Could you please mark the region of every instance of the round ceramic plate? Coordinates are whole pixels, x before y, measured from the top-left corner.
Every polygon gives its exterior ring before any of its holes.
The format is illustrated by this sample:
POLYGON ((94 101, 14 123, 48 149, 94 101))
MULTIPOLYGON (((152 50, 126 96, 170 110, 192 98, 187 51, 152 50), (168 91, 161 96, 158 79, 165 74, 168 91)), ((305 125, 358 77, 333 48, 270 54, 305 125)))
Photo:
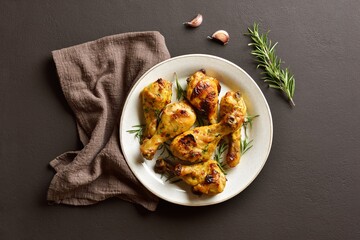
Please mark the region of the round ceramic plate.
POLYGON ((120 140, 122 151, 129 166, 133 173, 146 188, 159 197, 170 202, 177 204, 191 206, 199 206, 215 204, 225 201, 235 196, 245 189, 258 175, 265 163, 269 154, 271 148, 273 133, 273 128, 271 114, 269 107, 260 89, 251 77, 240 67, 229 61, 215 56, 199 54, 193 54, 175 57, 158 64, 145 73, 137 82, 133 87, 128 96, 124 106, 120 123, 120 140), (249 115, 259 115, 259 117, 255 118, 247 138, 252 141, 252 147, 242 156, 239 164, 234 168, 227 170, 227 181, 226 186, 223 192, 214 196, 210 196, 204 195, 200 196, 192 194, 190 186, 182 182, 173 183, 163 176, 154 172, 155 160, 145 160, 141 155, 139 141, 128 131, 134 128, 135 125, 144 124, 144 118, 140 98, 140 94, 144 87, 145 87, 159 78, 167 79, 173 83, 173 97, 172 102, 176 101, 176 87, 174 73, 176 73, 179 82, 185 89, 186 85, 186 79, 195 72, 201 69, 206 70, 206 74, 217 78, 220 82, 221 86, 220 99, 228 90, 241 91, 247 106, 249 115))

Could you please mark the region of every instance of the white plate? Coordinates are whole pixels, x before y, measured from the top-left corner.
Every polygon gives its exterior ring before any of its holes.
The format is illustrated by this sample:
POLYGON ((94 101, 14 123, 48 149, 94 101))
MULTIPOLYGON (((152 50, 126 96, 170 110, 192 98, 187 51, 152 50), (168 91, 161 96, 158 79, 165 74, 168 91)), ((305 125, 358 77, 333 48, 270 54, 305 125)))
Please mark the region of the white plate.
MULTIPOLYGON (((241 192, 254 180, 261 170, 265 163, 269 154, 271 148, 273 133, 273 129, 271 113, 268 105, 260 89, 251 77, 243 70, 233 63, 224 59, 215 56, 199 54, 193 54, 175 57, 158 64, 145 73, 133 87, 128 96, 124 106, 120 123, 120 140, 122 151, 131 170, 142 184, 153 193, 159 197, 170 202, 182 205, 193 206, 199 206, 215 204, 228 200, 241 192), (238 90, 242 91, 248 110, 249 115, 259 114, 260 116, 254 120, 249 138, 253 140, 253 146, 241 159, 239 165, 232 169, 228 170, 226 177, 228 181, 223 192, 214 196, 198 196, 193 194, 188 186, 183 183, 171 183, 164 177, 154 172, 154 168, 155 160, 150 161, 142 158, 139 148, 138 140, 131 134, 126 131, 132 129, 134 125, 144 123, 144 119, 140 99, 140 93, 144 87, 151 83, 159 78, 163 78, 168 80, 174 82, 174 72, 176 72, 181 85, 186 86, 186 78, 196 71, 201 69, 205 69, 208 75, 216 77, 220 82, 222 88, 220 94, 220 98, 229 90, 238 90)), ((173 84, 173 102, 176 96, 175 85, 173 84)))

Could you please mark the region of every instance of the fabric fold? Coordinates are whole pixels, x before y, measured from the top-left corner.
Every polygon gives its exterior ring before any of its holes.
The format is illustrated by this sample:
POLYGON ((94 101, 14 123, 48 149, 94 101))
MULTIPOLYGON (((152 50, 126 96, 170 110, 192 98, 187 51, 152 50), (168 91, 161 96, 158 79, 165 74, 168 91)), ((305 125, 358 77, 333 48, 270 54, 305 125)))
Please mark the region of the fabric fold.
POLYGON ((56 173, 49 186, 47 198, 51 202, 75 205, 86 205, 93 204, 111 197, 116 197, 139 204, 150 210, 155 210, 159 199, 148 191, 135 177, 129 168, 120 149, 119 134, 119 124, 121 113, 126 97, 132 86, 146 71, 156 64, 170 57, 164 38, 160 33, 155 32, 141 32, 127 33, 110 36, 82 44, 52 52, 53 58, 55 62, 62 90, 67 101, 75 116, 79 137, 84 146, 81 150, 64 153, 50 162, 56 173))

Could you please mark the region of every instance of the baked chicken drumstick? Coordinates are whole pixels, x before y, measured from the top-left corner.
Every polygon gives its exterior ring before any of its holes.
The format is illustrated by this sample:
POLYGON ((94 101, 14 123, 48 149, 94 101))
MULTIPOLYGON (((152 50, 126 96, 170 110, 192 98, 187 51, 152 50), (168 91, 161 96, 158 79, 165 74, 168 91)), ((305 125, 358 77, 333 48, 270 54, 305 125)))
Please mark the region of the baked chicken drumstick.
POLYGON ((221 138, 233 132, 238 129, 241 125, 243 121, 243 116, 239 111, 235 110, 232 112, 227 114, 223 117, 219 123, 206 126, 197 127, 191 130, 186 131, 175 138, 170 145, 170 150, 174 156, 182 160, 194 163, 195 162, 201 161, 205 162, 211 158, 221 138))
POLYGON ((157 120, 160 113, 166 105, 171 102, 172 92, 172 84, 168 81, 160 78, 146 87, 145 87, 141 93, 141 101, 145 119, 145 130, 143 135, 143 139, 151 138, 155 134, 157 125, 157 120))
POLYGON ((161 115, 161 118, 155 133, 150 139, 145 139, 140 147, 140 151, 144 158, 151 160, 154 156, 157 150, 161 144, 191 128, 191 126, 195 123, 196 119, 196 115, 194 111, 190 105, 184 101, 169 104, 165 107, 161 115))
POLYGON ((178 176, 186 183, 191 186, 194 193, 201 194, 216 194, 220 193, 224 190, 226 183, 226 178, 224 174, 219 167, 217 162, 215 160, 211 160, 204 162, 191 165, 186 165, 178 164, 174 166, 171 165, 162 159, 158 159, 155 167, 157 172, 160 173, 169 172, 174 175, 178 176))
POLYGON ((202 115, 206 116, 211 124, 215 124, 217 121, 218 97, 219 93, 221 89, 219 82, 217 79, 206 75, 204 70, 195 72, 192 76, 190 76, 187 81, 188 83, 186 93, 186 97, 189 101, 202 115))
MULTIPOLYGON (((247 110, 242 94, 238 91, 239 92, 228 91, 225 95, 220 102, 220 117, 224 117, 227 114, 237 109, 238 109, 243 116, 245 116, 247 110)), ((227 165, 231 167, 235 167, 240 161, 241 153, 241 130, 242 122, 238 129, 229 135, 229 145, 228 152, 226 156, 226 161, 227 165)))

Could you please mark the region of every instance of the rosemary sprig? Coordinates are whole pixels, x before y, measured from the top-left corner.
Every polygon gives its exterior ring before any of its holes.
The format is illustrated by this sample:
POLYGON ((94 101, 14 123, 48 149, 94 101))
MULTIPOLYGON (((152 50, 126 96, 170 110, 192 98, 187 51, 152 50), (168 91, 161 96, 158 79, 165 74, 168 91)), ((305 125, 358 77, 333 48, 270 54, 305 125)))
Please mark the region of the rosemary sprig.
POLYGON ((128 133, 133 134, 134 134, 134 136, 140 143, 142 139, 145 126, 146 125, 139 124, 141 125, 136 125, 132 126, 134 129, 127 130, 128 133))
POLYGON ((214 158, 217 162, 221 162, 222 160, 222 154, 227 150, 228 146, 228 145, 225 141, 221 141, 217 148, 216 152, 215 153, 214 158))
POLYGON ((243 126, 244 128, 245 137, 247 138, 247 129, 249 125, 251 129, 252 128, 252 124, 254 119, 260 116, 258 115, 247 115, 244 120, 243 126))
POLYGON ((282 60, 276 55, 275 51, 275 47, 277 43, 273 44, 268 38, 268 32, 265 34, 259 34, 259 25, 256 23, 254 23, 253 28, 248 27, 248 34, 254 42, 248 44, 249 46, 253 46, 254 50, 250 53, 257 58, 258 65, 257 68, 261 67, 265 70, 263 78, 264 82, 268 83, 270 88, 281 90, 285 94, 289 101, 292 106, 295 106, 293 99, 295 88, 295 79, 293 74, 291 74, 288 68, 282 69, 281 66, 282 60))
POLYGON ((174 74, 176 85, 176 97, 178 101, 182 99, 185 96, 186 92, 181 86, 179 83, 177 73, 176 75, 176 71, 174 74))
POLYGON ((245 117, 244 124, 242 125, 247 125, 249 124, 251 128, 252 126, 252 121, 256 118, 260 116, 261 115, 248 115, 245 117))
POLYGON ((226 164, 224 162, 222 158, 223 158, 223 154, 228 148, 228 144, 224 141, 222 140, 218 146, 217 145, 217 149, 215 153, 214 158, 217 162, 220 169, 225 175, 227 174, 224 168, 226 164))
POLYGON ((244 155, 248 150, 252 148, 253 145, 252 144, 253 140, 248 141, 248 139, 246 138, 243 140, 241 140, 241 154, 244 155))

